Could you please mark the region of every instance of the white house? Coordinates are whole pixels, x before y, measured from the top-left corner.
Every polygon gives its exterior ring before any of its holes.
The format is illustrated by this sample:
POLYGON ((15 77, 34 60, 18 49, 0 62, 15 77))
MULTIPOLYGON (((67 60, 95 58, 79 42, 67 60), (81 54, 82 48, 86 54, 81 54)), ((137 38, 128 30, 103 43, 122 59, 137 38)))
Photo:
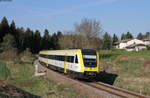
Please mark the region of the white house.
POLYGON ((141 40, 135 39, 129 39, 127 40, 123 40, 120 42, 118 42, 120 43, 116 45, 116 48, 119 49, 124 49, 128 51, 138 51, 147 49, 146 45, 147 47, 147 43, 148 44, 150 44, 150 43, 149 43, 146 41, 145 42, 141 40))
POLYGON ((148 39, 143 39, 144 44, 148 46, 150 46, 150 38, 148 39))
POLYGON ((124 48, 126 51, 137 51, 146 50, 147 49, 146 45, 142 44, 132 44, 124 48))

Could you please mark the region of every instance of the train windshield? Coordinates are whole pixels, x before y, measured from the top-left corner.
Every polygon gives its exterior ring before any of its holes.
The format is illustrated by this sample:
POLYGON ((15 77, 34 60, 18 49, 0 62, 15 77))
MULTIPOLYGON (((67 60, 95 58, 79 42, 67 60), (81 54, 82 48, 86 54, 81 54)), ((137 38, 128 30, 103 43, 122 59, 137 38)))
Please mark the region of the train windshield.
POLYGON ((83 49, 82 52, 84 64, 85 67, 96 67, 97 65, 96 55, 96 51, 91 49, 83 49))

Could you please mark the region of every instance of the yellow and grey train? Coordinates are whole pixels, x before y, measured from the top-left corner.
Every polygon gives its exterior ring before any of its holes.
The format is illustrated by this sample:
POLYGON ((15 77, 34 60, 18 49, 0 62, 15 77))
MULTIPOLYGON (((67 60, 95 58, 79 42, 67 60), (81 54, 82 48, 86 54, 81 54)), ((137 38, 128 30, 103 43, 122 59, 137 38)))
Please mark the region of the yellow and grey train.
POLYGON ((72 74, 70 75, 75 77, 73 78, 82 78, 95 77, 98 72, 100 71, 99 64, 99 56, 96 50, 90 49, 68 49, 66 50, 52 50, 40 51, 39 56, 39 62, 43 65, 44 65, 49 68, 55 70, 63 72, 68 74, 72 74))

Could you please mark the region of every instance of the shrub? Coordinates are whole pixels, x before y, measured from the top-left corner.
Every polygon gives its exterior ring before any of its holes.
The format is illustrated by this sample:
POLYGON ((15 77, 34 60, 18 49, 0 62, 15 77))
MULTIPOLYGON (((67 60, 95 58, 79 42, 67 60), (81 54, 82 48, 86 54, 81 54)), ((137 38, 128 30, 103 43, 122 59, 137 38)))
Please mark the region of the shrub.
POLYGON ((147 50, 150 50, 150 46, 147 46, 147 50))
POLYGON ((16 58, 17 60, 17 53, 15 49, 8 49, 10 50, 3 51, 0 55, 0 59, 7 61, 11 61, 9 60, 14 61, 16 58))
POLYGON ((10 70, 7 68, 6 63, 5 63, 1 61, 0 62, 0 79, 3 80, 7 80, 10 75, 10 70))

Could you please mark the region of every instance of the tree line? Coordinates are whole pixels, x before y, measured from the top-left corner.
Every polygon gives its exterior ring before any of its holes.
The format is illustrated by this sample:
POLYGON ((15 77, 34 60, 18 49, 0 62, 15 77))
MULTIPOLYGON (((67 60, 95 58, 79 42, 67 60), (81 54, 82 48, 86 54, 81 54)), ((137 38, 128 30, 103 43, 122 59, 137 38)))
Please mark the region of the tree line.
POLYGON ((31 50, 29 51, 35 54, 39 52, 40 50, 55 49, 60 49, 59 44, 58 46, 58 41, 59 37, 63 34, 59 31, 58 32, 51 34, 53 35, 50 35, 48 30, 46 29, 45 28, 44 34, 45 35, 41 36, 41 32, 38 30, 36 30, 34 31, 29 28, 26 29, 26 30, 22 27, 20 28, 16 27, 15 23, 13 20, 9 26, 9 24, 6 18, 7 17, 3 17, 3 18, 0 24, 0 52, 6 51, 13 48, 16 49, 17 52, 20 53, 27 49, 31 50))
MULTIPOLYGON (((37 30, 34 31, 29 28, 25 29, 22 26, 21 28, 17 27, 16 26, 14 21, 13 21, 9 24, 6 18, 7 17, 3 17, 0 24, 0 52, 2 52, 11 49, 15 49, 19 54, 27 49, 29 49, 33 54, 37 54, 40 50, 54 50, 58 49, 77 48, 83 48, 102 49, 108 49, 106 50, 112 49, 116 42, 120 41, 118 40, 123 40, 130 39, 134 38, 132 34, 130 32, 124 33, 122 34, 120 38, 115 34, 112 36, 108 33, 107 32, 103 33, 103 30, 100 21, 95 20, 91 19, 84 19, 79 23, 74 25, 74 30, 65 32, 57 31, 59 32, 50 33, 46 28, 44 32, 39 32, 41 31, 37 30), (44 33, 42 37, 41 34, 41 33, 44 33)), ((145 34, 139 33, 137 37, 135 38, 142 39, 150 38, 150 32, 146 32, 145 34)))
POLYGON ((140 33, 136 36, 138 37, 135 37, 131 34, 133 33, 127 32, 128 33, 123 33, 120 38, 115 34, 112 36, 110 35, 106 32, 103 37, 103 47, 101 48, 105 49, 109 49, 107 50, 112 49, 113 49, 113 46, 115 46, 117 42, 124 40, 129 40, 135 38, 140 40, 149 39, 150 41, 150 32, 142 33, 144 34, 140 33))

